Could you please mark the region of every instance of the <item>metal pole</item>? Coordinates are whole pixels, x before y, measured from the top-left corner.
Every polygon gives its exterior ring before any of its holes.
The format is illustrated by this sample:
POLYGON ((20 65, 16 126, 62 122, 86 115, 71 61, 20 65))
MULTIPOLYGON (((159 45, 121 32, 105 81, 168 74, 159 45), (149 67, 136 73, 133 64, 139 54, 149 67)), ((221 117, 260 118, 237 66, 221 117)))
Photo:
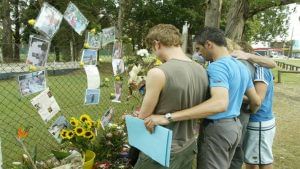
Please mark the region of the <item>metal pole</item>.
POLYGON ((290 43, 291 41, 290 46, 289 57, 290 59, 292 55, 293 45, 293 36, 294 30, 294 26, 293 26, 291 38, 291 39, 290 43))

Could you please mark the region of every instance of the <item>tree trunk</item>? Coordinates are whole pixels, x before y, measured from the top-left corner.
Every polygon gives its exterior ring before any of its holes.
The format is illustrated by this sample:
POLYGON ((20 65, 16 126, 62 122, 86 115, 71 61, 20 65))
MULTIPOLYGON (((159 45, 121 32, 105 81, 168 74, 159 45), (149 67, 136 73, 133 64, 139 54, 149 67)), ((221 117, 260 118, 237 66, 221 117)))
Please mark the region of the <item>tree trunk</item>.
POLYGON ((205 20, 205 26, 210 27, 215 27, 219 28, 220 26, 221 11, 222 7, 222 0, 207 0, 206 5, 205 20))
POLYGON ((55 61, 58 62, 60 61, 60 51, 59 47, 54 46, 56 47, 54 47, 55 51, 55 61))
POLYGON ((245 13, 247 13, 248 9, 247 10, 248 5, 248 1, 246 0, 232 0, 231 3, 230 8, 227 15, 227 24, 225 30, 225 36, 235 41, 241 41, 242 36, 244 29, 245 21, 246 23, 245 13))
POLYGON ((15 41, 14 46, 14 61, 19 62, 20 60, 20 50, 21 42, 20 31, 20 27, 19 10, 19 0, 15 0, 14 2, 15 2, 14 6, 15 18, 15 28, 14 43, 15 41))
POLYGON ((12 36, 11 24, 10 11, 10 7, 9 0, 4 0, 2 1, 3 13, 2 19, 3 17, 3 31, 2 50, 2 54, 4 62, 11 62, 13 59, 12 36))
POLYGON ((125 0, 119 0, 119 6, 120 4, 118 14, 117 29, 117 37, 120 41, 122 37, 123 18, 123 14, 124 10, 125 0))

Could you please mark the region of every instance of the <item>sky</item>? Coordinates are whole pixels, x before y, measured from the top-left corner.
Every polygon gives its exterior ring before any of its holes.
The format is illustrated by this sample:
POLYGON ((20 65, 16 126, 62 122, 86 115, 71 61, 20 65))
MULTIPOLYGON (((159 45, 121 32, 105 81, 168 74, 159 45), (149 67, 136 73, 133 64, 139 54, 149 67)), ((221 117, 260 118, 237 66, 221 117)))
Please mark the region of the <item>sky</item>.
POLYGON ((292 31, 294 26, 293 40, 294 39, 300 40, 300 19, 299 21, 300 13, 300 4, 291 4, 290 7, 296 7, 296 12, 291 14, 290 16, 289 29, 288 34, 289 32, 288 39, 291 39, 292 31))

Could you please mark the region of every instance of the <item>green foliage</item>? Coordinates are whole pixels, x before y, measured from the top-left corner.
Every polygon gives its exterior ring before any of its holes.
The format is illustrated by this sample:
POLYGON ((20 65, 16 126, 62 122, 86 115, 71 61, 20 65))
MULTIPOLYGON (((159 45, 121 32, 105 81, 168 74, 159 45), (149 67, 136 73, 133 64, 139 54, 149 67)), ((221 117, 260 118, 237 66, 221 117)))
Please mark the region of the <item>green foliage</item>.
POLYGON ((284 38, 287 36, 288 26, 288 16, 290 13, 288 6, 279 6, 281 7, 276 7, 268 9, 255 15, 250 19, 246 22, 244 33, 244 37, 243 38, 247 41, 274 41, 274 38, 278 37, 284 38))
POLYGON ((124 26, 124 31, 128 36, 132 38, 133 44, 137 44, 140 48, 144 48, 145 46, 143 39, 146 35, 149 29, 153 26, 160 23, 172 24, 181 29, 186 20, 190 23, 190 33, 193 34, 201 28, 204 24, 204 5, 198 1, 194 0, 190 1, 186 0, 171 0, 160 2, 162 1, 154 0, 145 1, 137 0, 133 0, 128 6, 125 13, 126 22, 124 26))

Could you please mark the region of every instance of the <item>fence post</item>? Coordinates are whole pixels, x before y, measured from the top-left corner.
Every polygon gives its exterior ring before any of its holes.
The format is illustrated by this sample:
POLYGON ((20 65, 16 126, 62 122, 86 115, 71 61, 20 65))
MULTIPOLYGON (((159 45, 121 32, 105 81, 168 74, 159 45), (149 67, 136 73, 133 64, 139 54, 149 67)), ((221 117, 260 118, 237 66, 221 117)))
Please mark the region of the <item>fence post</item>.
POLYGON ((278 83, 281 83, 281 72, 282 71, 278 70, 278 83))

